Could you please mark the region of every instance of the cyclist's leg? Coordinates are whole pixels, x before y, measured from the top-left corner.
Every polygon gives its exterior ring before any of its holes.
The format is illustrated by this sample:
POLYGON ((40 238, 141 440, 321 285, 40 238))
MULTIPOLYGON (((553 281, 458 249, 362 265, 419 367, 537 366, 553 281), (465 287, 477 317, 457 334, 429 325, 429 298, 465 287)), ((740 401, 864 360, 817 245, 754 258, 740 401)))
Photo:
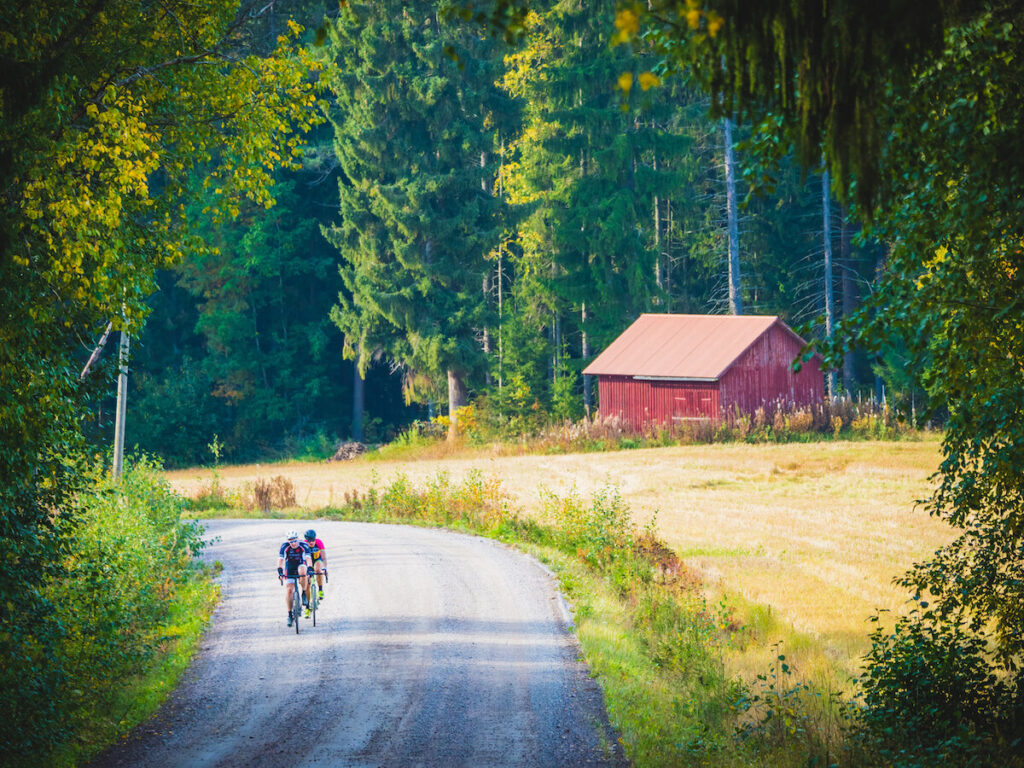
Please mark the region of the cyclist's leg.
POLYGON ((307 569, 304 564, 299 566, 300 583, 302 590, 302 602, 304 606, 308 608, 309 600, 309 578, 307 575, 307 569))
POLYGON ((292 611, 293 592, 296 587, 293 577, 299 572, 291 566, 286 569, 286 606, 289 622, 291 621, 292 611))
POLYGON ((321 599, 323 596, 323 576, 322 571, 323 569, 322 562, 318 560, 314 565, 314 570, 315 570, 318 593, 321 599))

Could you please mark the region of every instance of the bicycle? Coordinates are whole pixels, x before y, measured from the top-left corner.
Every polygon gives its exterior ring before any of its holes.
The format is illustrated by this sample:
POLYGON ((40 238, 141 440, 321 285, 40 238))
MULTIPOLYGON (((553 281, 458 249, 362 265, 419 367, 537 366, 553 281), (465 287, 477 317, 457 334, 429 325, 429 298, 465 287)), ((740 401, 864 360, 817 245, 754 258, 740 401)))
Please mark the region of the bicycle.
MULTIPOLYGON (((316 574, 312 572, 309 576, 310 592, 309 603, 313 626, 316 627, 316 614, 319 603, 319 592, 316 581, 316 574)), ((326 567, 321 572, 324 578, 325 583, 329 583, 329 579, 326 567)))
POLYGON ((299 581, 300 575, 279 575, 279 579, 283 587, 285 580, 291 581, 293 585, 292 594, 292 601, 290 613, 295 629, 296 634, 299 634, 299 625, 302 614, 302 589, 299 581))

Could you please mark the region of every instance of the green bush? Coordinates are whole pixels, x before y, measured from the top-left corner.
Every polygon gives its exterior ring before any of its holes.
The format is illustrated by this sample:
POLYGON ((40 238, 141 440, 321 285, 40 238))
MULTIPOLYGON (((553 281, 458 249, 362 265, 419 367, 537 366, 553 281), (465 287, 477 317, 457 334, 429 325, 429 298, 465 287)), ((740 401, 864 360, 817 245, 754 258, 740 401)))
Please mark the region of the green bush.
POLYGON ((113 481, 98 465, 72 508, 60 513, 65 549, 54 554, 60 559, 61 575, 41 581, 37 605, 20 606, 29 620, 43 610, 62 630, 56 642, 47 648, 24 647, 6 663, 45 664, 45 674, 23 674, 32 684, 2 691, 0 697, 16 697, 19 710, 27 714, 54 710, 61 728, 25 727, 34 720, 24 716, 15 725, 23 736, 5 736, 1 765, 23 764, 30 755, 33 763, 44 763, 70 738, 82 742, 82 733, 94 729, 98 722, 122 717, 110 707, 125 680, 135 676, 171 638, 164 635, 164 623, 176 590, 195 577, 191 564, 203 545, 199 526, 180 522, 184 501, 169 489, 157 463, 143 457, 135 459, 119 481, 113 481))
POLYGON ((861 681, 865 705, 860 713, 861 739, 890 765, 905 768, 931 766, 1024 766, 1024 700, 1021 695, 1024 678, 998 675, 988 655, 992 640, 961 621, 938 620, 923 600, 919 609, 899 619, 891 632, 879 627, 871 635, 872 647, 866 658, 866 672, 861 681))

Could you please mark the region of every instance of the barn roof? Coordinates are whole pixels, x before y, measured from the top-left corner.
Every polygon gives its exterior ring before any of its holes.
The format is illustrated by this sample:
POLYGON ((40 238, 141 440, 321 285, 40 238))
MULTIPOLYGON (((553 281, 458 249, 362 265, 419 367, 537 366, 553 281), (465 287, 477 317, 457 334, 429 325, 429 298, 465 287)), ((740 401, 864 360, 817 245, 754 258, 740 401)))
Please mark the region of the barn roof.
POLYGON ((776 316, 643 314, 629 327, 582 372, 589 375, 613 375, 679 379, 715 380, 721 377, 737 358, 776 323, 802 344, 802 340, 776 316))

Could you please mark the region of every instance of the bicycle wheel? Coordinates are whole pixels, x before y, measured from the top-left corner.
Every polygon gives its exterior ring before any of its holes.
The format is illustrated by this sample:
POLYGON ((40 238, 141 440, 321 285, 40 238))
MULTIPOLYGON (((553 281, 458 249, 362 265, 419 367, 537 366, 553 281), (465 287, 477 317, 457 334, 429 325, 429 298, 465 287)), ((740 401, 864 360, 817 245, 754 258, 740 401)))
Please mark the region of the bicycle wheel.
POLYGON ((315 577, 311 577, 310 586, 310 595, 309 600, 312 617, 312 621, 314 628, 316 625, 316 618, 319 601, 315 577))
POLYGON ((301 585, 295 579, 294 584, 292 604, 293 622, 295 626, 295 630, 296 634, 299 634, 299 626, 301 619, 302 608, 301 597, 301 585))

